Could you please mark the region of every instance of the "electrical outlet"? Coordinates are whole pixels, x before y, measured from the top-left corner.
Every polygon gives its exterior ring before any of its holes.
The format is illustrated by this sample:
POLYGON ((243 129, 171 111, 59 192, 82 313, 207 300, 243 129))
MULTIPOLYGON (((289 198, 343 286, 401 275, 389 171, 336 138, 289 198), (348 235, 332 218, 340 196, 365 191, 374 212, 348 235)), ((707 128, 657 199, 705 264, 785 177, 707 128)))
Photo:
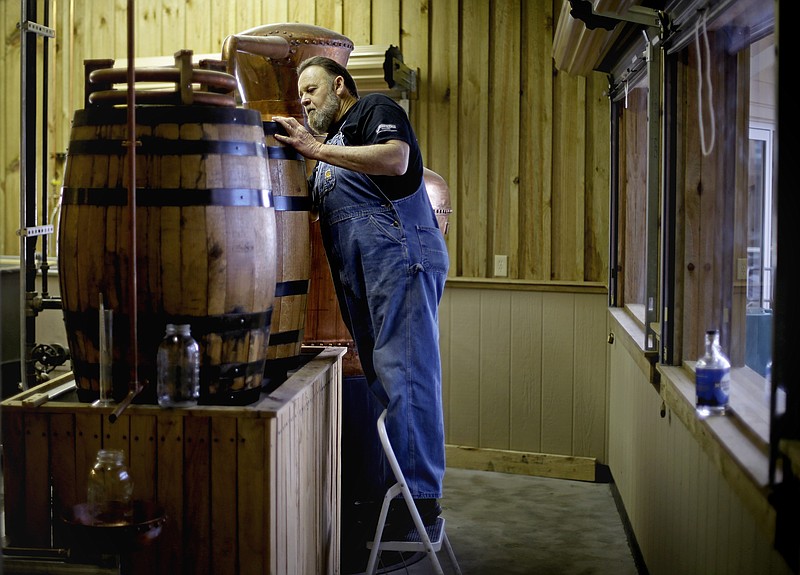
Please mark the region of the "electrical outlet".
POLYGON ((494 255, 494 277, 508 277, 508 255, 494 255))
POLYGON ((737 264, 736 279, 739 281, 743 281, 747 280, 748 271, 747 268, 747 258, 737 258, 737 264))

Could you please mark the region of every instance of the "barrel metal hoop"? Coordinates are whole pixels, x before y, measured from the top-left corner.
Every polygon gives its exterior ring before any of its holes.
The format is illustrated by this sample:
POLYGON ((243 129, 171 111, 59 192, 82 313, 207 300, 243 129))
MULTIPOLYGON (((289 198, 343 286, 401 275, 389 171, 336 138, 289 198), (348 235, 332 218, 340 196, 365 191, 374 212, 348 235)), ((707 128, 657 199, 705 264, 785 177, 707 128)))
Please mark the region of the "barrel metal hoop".
MULTIPOLYGON (((262 142, 172 139, 142 136, 137 141, 137 154, 141 156, 165 156, 206 155, 215 154, 219 155, 267 157, 266 145, 262 142)), ((77 140, 70 142, 68 152, 71 156, 86 155, 94 155, 113 156, 116 149, 118 156, 124 156, 127 152, 127 148, 124 144, 126 140, 120 139, 94 139, 90 140, 77 140)))
MULTIPOLYGON (((240 334, 244 331, 258 330, 262 331, 270 328, 273 309, 271 305, 267 310, 250 313, 234 313, 204 316, 163 314, 158 316, 158 320, 162 321, 164 325, 168 323, 179 324, 190 324, 192 328, 192 333, 199 342, 205 335, 213 333, 223 337, 233 334, 240 334)), ((80 311, 64 309, 64 314, 67 325, 84 326, 91 326, 89 336, 97 336, 98 322, 93 320, 99 313, 97 309, 88 309, 80 311)), ((114 318, 117 329, 127 329, 127 318, 123 313, 114 318), (119 325, 119 321, 124 325, 119 325)), ((155 320, 151 316, 149 320, 155 320)))
MULTIPOLYGON (((214 106, 136 106, 136 124, 143 126, 155 126, 167 124, 230 124, 249 125, 255 127, 261 126, 261 114, 256 110, 244 108, 233 108, 214 106)), ((126 108, 102 107, 84 109, 75 111, 72 127, 116 125, 127 125, 127 112, 126 108)))
POLYGON ((281 297, 297 295, 305 295, 308 293, 310 282, 307 278, 302 280, 281 281, 276 284, 276 288, 275 297, 281 297))
POLYGON ((273 195, 272 198, 273 206, 276 211, 310 211, 312 206, 311 198, 307 196, 280 196, 273 195))
MULTIPOLYGON (((173 188, 136 188, 136 203, 137 207, 199 206, 272 207, 271 193, 267 190, 242 188, 221 188, 199 189, 173 188)), ((62 192, 62 205, 125 206, 128 202, 128 191, 124 188, 83 188, 63 187, 62 192)))
POLYGON ((270 332, 269 345, 271 347, 279 345, 299 343, 303 341, 304 330, 291 330, 283 332, 271 333, 270 332))

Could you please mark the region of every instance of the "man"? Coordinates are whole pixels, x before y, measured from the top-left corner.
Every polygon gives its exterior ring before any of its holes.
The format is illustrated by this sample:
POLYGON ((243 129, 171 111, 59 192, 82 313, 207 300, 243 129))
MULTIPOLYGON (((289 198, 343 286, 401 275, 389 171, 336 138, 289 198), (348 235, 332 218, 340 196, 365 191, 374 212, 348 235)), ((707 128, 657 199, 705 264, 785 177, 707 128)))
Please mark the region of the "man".
MULTIPOLYGON (((298 90, 309 128, 316 134, 328 134, 323 144, 294 118, 276 117, 288 135, 275 137, 317 163, 311 182, 311 193, 320 217, 320 229, 343 319, 353 337, 369 387, 387 411, 387 433, 411 493, 426 525, 434 522, 439 514, 445 463, 438 322, 438 308, 449 266, 447 249, 423 182, 423 162, 416 138, 405 111, 394 100, 376 93, 359 98, 354 80, 345 68, 327 57, 316 56, 302 62, 298 69, 298 90)), ((404 502, 395 501, 388 522, 397 530, 412 526, 404 502)))

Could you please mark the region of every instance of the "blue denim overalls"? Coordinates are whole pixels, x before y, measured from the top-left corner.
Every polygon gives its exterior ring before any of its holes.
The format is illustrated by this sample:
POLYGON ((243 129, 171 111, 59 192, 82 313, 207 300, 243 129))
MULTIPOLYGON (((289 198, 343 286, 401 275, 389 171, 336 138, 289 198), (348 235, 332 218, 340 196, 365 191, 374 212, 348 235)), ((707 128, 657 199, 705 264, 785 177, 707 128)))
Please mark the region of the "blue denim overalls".
MULTIPOLYGON (((441 365, 439 351, 438 308, 449 266, 447 249, 423 182, 412 195, 390 202, 367 175, 319 162, 316 168, 313 193, 320 212, 321 231, 343 317, 354 339, 368 385, 387 410, 387 433, 413 498, 441 498, 445 468, 444 433, 441 391, 441 365)), ((327 144, 344 145, 340 131, 327 144)))

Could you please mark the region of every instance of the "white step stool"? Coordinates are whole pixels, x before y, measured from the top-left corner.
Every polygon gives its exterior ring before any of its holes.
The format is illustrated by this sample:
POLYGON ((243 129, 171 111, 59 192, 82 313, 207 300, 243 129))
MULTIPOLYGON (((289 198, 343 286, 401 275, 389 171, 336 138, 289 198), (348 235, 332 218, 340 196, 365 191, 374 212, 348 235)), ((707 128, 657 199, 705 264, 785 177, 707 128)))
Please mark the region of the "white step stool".
POLYGON ((435 524, 426 527, 423 523, 389 441, 385 426, 386 410, 378 417, 377 427, 380 440, 397 482, 388 490, 384 498, 373 541, 368 541, 367 546, 371 551, 365 575, 375 575, 381 551, 410 552, 426 552, 437 575, 443 575, 443 571, 437 555, 443 544, 457 574, 461 575, 461 571, 445 531, 445 519, 439 516, 435 524), (391 500, 401 492, 413 520, 416 529, 411 529, 403 540, 381 540, 391 500))

